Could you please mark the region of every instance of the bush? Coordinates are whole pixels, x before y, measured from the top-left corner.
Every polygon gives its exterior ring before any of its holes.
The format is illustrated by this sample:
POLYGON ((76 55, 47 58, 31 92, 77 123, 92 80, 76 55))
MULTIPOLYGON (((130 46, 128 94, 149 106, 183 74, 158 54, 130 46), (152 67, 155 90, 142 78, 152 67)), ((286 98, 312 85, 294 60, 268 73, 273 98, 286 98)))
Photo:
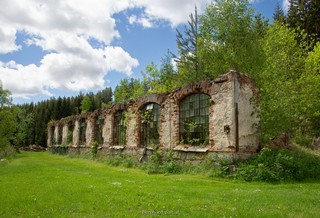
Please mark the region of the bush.
POLYGON ((175 159, 174 159, 172 150, 169 151, 155 150, 152 154, 148 156, 148 160, 147 161, 144 168, 146 169, 148 173, 166 173, 170 174, 177 173, 181 172, 181 167, 175 159))
POLYGON ((301 131, 296 131, 295 135, 293 139, 294 140, 296 144, 298 144, 302 146, 309 147, 310 149, 312 141, 313 137, 313 136, 310 135, 312 134, 308 134, 306 133, 302 134, 301 131))
POLYGON ((212 155, 208 157, 203 164, 204 166, 204 168, 209 176, 214 177, 226 177, 233 174, 234 173, 232 168, 230 167, 235 166, 235 160, 230 158, 225 158, 217 157, 214 155, 212 155))
POLYGON ((132 157, 122 153, 112 156, 109 156, 105 158, 101 159, 106 163, 109 165, 114 166, 122 166, 127 168, 131 168, 137 166, 138 166, 138 161, 136 160, 132 157))
POLYGON ((0 159, 15 157, 16 153, 17 153, 15 148, 13 146, 7 145, 9 146, 1 147, 0 148, 0 159))
POLYGON ((234 160, 229 158, 221 158, 214 154, 209 156, 199 163, 191 162, 182 162, 174 159, 173 154, 174 154, 172 150, 167 151, 156 150, 152 154, 148 156, 148 160, 145 164, 145 169, 150 173, 158 173, 175 174, 179 173, 194 174, 205 174, 212 177, 226 177, 234 172, 229 168, 234 165, 234 160))
POLYGON ((293 150, 281 149, 277 149, 273 150, 265 148, 258 154, 254 156, 246 162, 241 163, 238 165, 237 172, 234 177, 246 180, 247 181, 265 181, 270 182, 293 181, 301 181, 309 179, 314 180, 320 180, 320 168, 318 167, 320 164, 320 157, 317 156, 298 149, 293 150))
POLYGON ((94 141, 92 144, 91 149, 92 157, 95 158, 96 158, 98 150, 98 147, 99 145, 97 141, 94 141))

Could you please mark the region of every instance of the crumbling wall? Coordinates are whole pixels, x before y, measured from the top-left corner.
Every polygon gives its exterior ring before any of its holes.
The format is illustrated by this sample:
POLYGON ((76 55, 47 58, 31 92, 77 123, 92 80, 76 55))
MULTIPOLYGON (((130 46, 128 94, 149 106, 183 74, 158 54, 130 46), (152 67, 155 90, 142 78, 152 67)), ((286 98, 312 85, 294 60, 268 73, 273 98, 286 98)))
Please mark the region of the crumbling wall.
POLYGON ((210 124, 210 138, 213 142, 214 145, 211 150, 219 152, 229 152, 234 151, 236 146, 235 143, 235 119, 234 96, 234 88, 233 73, 225 75, 215 80, 211 94, 211 99, 213 107, 210 112, 210 117, 212 121, 210 124))
POLYGON ((79 132, 80 134, 79 127, 79 119, 76 118, 75 120, 73 133, 72 144, 75 148, 76 147, 80 145, 79 140, 79 132))
POLYGON ((138 108, 136 104, 130 104, 128 108, 127 109, 127 121, 126 137, 127 147, 140 147, 140 142, 139 138, 140 134, 140 126, 139 122, 140 122, 139 112, 138 108))
POLYGON ((256 152, 259 141, 259 132, 258 130, 260 122, 259 113, 259 105, 257 104, 258 98, 258 89, 254 81, 248 77, 240 76, 239 77, 239 135, 239 146, 240 152, 256 152))
POLYGON ((67 145, 68 143, 67 144, 68 129, 68 125, 66 124, 64 124, 62 128, 62 145, 67 145))
POLYGON ((174 138, 174 133, 173 131, 175 127, 175 122, 176 124, 178 119, 177 115, 177 111, 175 111, 173 105, 174 107, 175 102, 173 98, 166 98, 164 102, 162 103, 161 108, 160 127, 161 125, 160 132, 160 146, 164 147, 166 149, 172 149, 175 144, 177 144, 177 139, 174 138))
POLYGON ((92 117, 91 116, 87 118, 86 123, 86 133, 85 131, 86 138, 86 142, 85 146, 89 148, 94 140, 94 121, 92 117))
POLYGON ((55 122, 48 123, 48 146, 61 146, 57 143, 60 136, 59 128, 63 128, 61 144, 79 148, 86 147, 91 147, 92 142, 96 140, 98 128, 102 128, 103 144, 99 145, 102 151, 108 154, 116 152, 125 152, 131 155, 141 155, 144 150, 142 143, 141 129, 142 127, 141 111, 144 106, 150 103, 157 103, 160 107, 159 143, 156 147, 166 150, 173 149, 176 153, 176 158, 183 159, 195 159, 202 158, 209 153, 219 153, 246 154, 255 152, 258 146, 259 135, 256 127, 259 125, 259 118, 257 115, 258 107, 256 99, 258 95, 258 90, 253 80, 243 74, 232 71, 210 81, 203 81, 179 88, 169 93, 148 95, 133 101, 122 104, 117 104, 107 109, 100 109, 91 113, 82 114, 65 118, 55 122), (209 139, 208 144, 198 145, 183 144, 179 140, 179 109, 181 100, 190 95, 200 93, 205 94, 209 96, 209 139), (113 141, 114 133, 114 117, 117 111, 125 111, 126 117, 126 144, 121 146, 115 145, 113 141), (80 119, 85 119, 86 125, 85 135, 86 141, 80 144, 80 119), (68 124, 71 120, 74 126, 73 131, 72 143, 66 143, 68 132, 68 124), (103 118, 104 120, 103 126, 95 124, 98 117, 103 118))
POLYGON ((59 124, 55 126, 54 131, 54 135, 53 139, 54 143, 57 143, 58 142, 59 134, 59 124))

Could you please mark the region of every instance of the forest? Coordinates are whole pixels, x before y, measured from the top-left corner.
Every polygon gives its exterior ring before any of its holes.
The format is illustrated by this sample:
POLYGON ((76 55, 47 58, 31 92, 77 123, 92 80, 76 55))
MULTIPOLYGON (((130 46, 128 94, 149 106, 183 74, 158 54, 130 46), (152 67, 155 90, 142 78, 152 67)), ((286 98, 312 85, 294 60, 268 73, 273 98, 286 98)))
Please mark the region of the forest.
POLYGON ((260 90, 258 102, 260 106, 258 110, 261 121, 259 128, 261 135, 261 143, 266 144, 272 139, 284 133, 288 134, 292 140, 299 144, 308 146, 314 137, 320 137, 320 0, 290 0, 290 6, 286 15, 278 2, 273 14, 273 20, 265 19, 262 15, 255 12, 248 0, 217 0, 208 6, 203 13, 199 15, 197 9, 190 15, 188 24, 182 29, 177 30, 176 38, 178 54, 174 54, 169 51, 163 57, 159 66, 151 62, 142 73, 141 79, 126 78, 122 80, 113 92, 110 87, 96 93, 80 94, 74 97, 58 97, 36 103, 20 105, 13 105, 10 96, 10 90, 0 89, 0 149, 3 150, 9 146, 19 147, 34 144, 46 146, 46 137, 47 123, 64 117, 90 111, 103 107, 108 107, 115 103, 125 102, 152 93, 163 93, 185 85, 202 80, 209 80, 227 72, 232 69, 247 74, 255 80, 260 90))

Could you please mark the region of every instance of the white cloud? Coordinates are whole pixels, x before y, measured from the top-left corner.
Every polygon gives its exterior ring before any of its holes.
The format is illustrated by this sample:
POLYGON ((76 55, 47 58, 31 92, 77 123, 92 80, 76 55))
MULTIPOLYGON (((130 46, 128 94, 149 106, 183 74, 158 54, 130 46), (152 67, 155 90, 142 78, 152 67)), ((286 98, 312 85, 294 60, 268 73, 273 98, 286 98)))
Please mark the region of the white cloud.
POLYGON ((128 20, 131 25, 135 24, 139 24, 143 26, 145 28, 151 28, 155 26, 152 22, 152 19, 145 17, 141 17, 139 18, 135 15, 131 15, 128 19, 128 20))
POLYGON ((196 5, 199 11, 201 11, 212 1, 208 0, 160 0, 162 1, 156 0, 134 0, 136 7, 142 7, 144 10, 140 17, 136 19, 142 25, 148 21, 148 23, 153 23, 159 20, 165 20, 170 23, 172 27, 176 27, 178 25, 187 21, 191 12, 192 14, 196 5))
POLYGON ((22 32, 29 36, 25 43, 29 45, 36 45, 45 51, 39 65, 31 64, 24 66, 14 61, 5 63, 0 61, 0 76, 5 88, 11 90, 14 97, 26 97, 38 94, 52 95, 48 90, 55 89, 76 91, 102 88, 105 83, 104 78, 109 71, 114 70, 124 74, 131 75, 134 68, 140 63, 121 47, 112 46, 112 41, 120 37, 113 15, 120 12, 135 8, 141 9, 141 13, 133 14, 128 17, 130 24, 139 24, 146 28, 156 27, 155 23, 160 20, 166 21, 173 27, 188 21, 188 15, 194 11, 194 6, 197 5, 200 10, 210 1, 208 0, 128 0, 115 1, 95 0, 30 0, 26 1, 16 0, 1 0, 0 15, 0 54, 6 54, 23 48, 16 44, 16 32, 22 32), (95 41, 97 45, 93 46, 90 42, 95 41))
POLYGON ((70 0, 66 1, 60 0, 51 0, 47 1, 43 0, 31 0, 27 1, 13 0, 2 0, 0 11, 1 24, 8 24, 18 29, 22 29, 27 32, 45 37, 50 33, 57 31, 62 31, 94 38, 105 43, 109 44, 114 38, 119 36, 119 32, 115 30, 115 21, 112 16, 116 9, 122 10, 130 6, 129 1, 124 1, 128 4, 122 7, 115 1, 109 2, 111 1, 93 0, 89 1, 81 0, 70 0))
POLYGON ((120 47, 107 47, 103 52, 106 58, 106 61, 108 70, 114 70, 118 71, 123 72, 130 76, 132 73, 132 68, 138 66, 139 64, 138 60, 131 58, 130 54, 125 51, 120 47))
POLYGON ((3 79, 6 89, 8 89, 13 93, 13 97, 25 97, 39 94, 52 95, 48 92, 48 88, 64 90, 79 91, 84 89, 87 90, 98 88, 103 88, 104 84, 104 77, 107 70, 114 70, 131 75, 132 69, 140 64, 120 47, 113 47, 109 46, 102 49, 92 49, 94 48, 73 50, 70 47, 68 52, 60 53, 51 53, 44 56, 39 67, 33 64, 25 66, 17 64, 13 61, 6 63, 0 62, 0 77, 3 79), (78 55, 74 55, 73 52, 78 52, 78 55))
POLYGON ((35 65, 31 65, 25 66, 17 64, 13 61, 9 61, 11 62, 5 63, 0 62, 0 70, 1 68, 0 74, 3 81, 4 88, 9 90, 13 93, 13 97, 24 97, 41 93, 42 94, 48 94, 43 87, 44 75, 40 73, 39 68, 35 65))
POLYGON ((3 53, 3 54, 12 52, 16 51, 21 48, 15 44, 16 36, 16 29, 11 27, 9 27, 2 25, 0 29, 0 54, 3 53))

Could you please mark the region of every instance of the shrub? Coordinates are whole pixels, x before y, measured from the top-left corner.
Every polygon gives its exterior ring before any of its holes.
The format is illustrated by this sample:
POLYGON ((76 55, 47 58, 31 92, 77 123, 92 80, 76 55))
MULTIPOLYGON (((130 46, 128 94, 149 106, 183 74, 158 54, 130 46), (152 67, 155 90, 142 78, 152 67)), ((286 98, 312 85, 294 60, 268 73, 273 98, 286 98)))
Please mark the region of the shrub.
POLYGON ((169 174, 182 172, 181 171, 181 167, 175 159, 174 159, 172 150, 166 151, 159 150, 155 150, 152 154, 148 156, 148 160, 145 164, 145 169, 146 169, 148 173, 169 173, 169 174))
POLYGON ((7 145, 9 146, 1 147, 0 148, 0 159, 9 158, 14 157, 16 154, 17 153, 15 148, 13 146, 7 145))
POLYGON ((93 159, 94 158, 96 158, 98 150, 98 147, 99 145, 97 141, 93 141, 95 142, 92 142, 91 151, 93 159))
POLYGON ((73 140, 73 131, 69 130, 68 129, 67 136, 67 144, 72 144, 73 140))
POLYGON ((127 168, 131 168, 137 166, 138 166, 138 161, 134 159, 134 157, 126 155, 126 154, 121 153, 116 155, 105 157, 107 158, 103 158, 104 162, 108 164, 108 165, 115 166, 122 166, 127 168))
POLYGON ((247 181, 265 181, 270 182, 293 181, 300 181, 309 179, 316 180, 320 180, 320 168, 318 167, 320 164, 320 158, 317 156, 306 152, 299 149, 292 150, 282 149, 277 149, 273 150, 265 148, 258 154, 254 156, 246 162, 243 162, 238 165, 237 172, 234 176, 237 178, 243 179, 247 181))
POLYGON ((222 158, 215 154, 210 154, 212 155, 208 155, 205 159, 198 167, 200 173, 204 173, 211 177, 225 177, 233 173, 231 169, 230 170, 230 166, 234 166, 235 160, 231 158, 222 158))

